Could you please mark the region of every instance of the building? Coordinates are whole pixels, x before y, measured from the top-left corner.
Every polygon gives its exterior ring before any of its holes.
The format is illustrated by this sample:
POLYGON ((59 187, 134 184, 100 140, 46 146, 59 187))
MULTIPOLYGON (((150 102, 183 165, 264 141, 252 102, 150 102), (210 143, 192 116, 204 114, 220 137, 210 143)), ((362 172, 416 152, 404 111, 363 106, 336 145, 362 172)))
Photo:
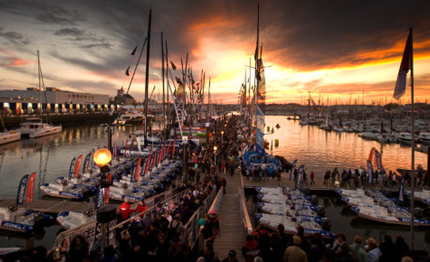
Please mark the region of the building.
POLYGON ((47 87, 46 92, 42 92, 37 88, 33 87, 29 87, 25 90, 0 90, 0 108, 5 115, 10 114, 15 115, 39 113, 45 112, 56 113, 96 112, 101 111, 115 110, 114 106, 109 104, 109 95, 103 95, 77 92, 63 91, 55 87, 47 87))

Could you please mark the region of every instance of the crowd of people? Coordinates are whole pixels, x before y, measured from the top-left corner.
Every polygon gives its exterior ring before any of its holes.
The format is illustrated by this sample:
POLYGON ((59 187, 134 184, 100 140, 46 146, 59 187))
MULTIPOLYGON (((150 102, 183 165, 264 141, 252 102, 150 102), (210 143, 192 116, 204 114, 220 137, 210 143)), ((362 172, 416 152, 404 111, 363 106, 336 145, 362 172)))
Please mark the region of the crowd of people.
MULTIPOLYGON (((323 238, 318 232, 311 235, 305 236, 303 227, 299 227, 297 235, 291 236, 285 233, 285 229, 283 225, 279 224, 278 229, 270 232, 263 225, 259 225, 251 234, 247 236, 246 241, 242 249, 242 254, 247 262, 265 261, 276 262, 329 262, 333 261, 352 262, 402 262, 417 261, 418 254, 409 251, 409 247, 401 235, 396 235, 394 241, 390 235, 385 235, 382 243, 378 243, 374 238, 368 237, 365 242, 362 237, 356 236, 348 242, 344 234, 338 234, 334 241, 329 241, 323 238)), ((420 261, 430 261, 428 257, 420 261)))

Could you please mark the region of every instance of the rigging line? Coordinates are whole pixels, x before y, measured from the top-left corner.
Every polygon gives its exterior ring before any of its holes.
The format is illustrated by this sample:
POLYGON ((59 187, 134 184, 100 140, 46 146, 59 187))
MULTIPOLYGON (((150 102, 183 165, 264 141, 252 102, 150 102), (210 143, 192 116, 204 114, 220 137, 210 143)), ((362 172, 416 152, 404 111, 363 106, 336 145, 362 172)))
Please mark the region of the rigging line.
POLYGON ((130 81, 126 94, 129 94, 129 91, 132 83, 138 66, 144 49, 145 45, 147 41, 147 38, 145 38, 144 44, 143 44, 140 52, 139 57, 136 64, 132 77, 130 80, 130 81))

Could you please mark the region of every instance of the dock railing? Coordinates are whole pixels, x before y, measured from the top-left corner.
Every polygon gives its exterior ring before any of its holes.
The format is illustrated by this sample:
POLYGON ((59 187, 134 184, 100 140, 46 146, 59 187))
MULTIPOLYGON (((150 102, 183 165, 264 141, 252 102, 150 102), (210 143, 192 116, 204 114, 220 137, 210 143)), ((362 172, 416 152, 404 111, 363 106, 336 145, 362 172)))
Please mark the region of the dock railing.
POLYGON ((244 192, 243 181, 243 176, 240 177, 241 184, 242 185, 238 186, 238 191, 239 199, 238 197, 239 203, 241 216, 243 225, 247 233, 247 234, 251 234, 253 230, 253 228, 249 215, 246 204, 246 200, 244 192))

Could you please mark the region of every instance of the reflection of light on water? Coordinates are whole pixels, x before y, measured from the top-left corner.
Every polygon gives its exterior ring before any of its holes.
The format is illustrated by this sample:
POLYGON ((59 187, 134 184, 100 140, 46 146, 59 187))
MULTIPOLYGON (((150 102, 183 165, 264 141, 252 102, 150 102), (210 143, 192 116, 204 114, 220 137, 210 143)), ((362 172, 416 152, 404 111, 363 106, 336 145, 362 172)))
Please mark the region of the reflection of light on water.
MULTIPOLYGON (((381 144, 375 141, 364 140, 354 133, 343 133, 329 132, 319 129, 315 126, 300 126, 297 121, 287 120, 285 116, 268 116, 269 121, 273 121, 274 125, 278 123, 282 126, 278 129, 274 129, 274 134, 264 135, 267 141, 279 139, 279 148, 273 148, 273 155, 281 155, 291 162, 295 159, 298 159, 298 163, 305 164, 307 169, 315 172, 320 175, 328 169, 334 169, 335 166, 341 169, 358 168, 361 166, 366 166, 366 161, 369 155, 370 150, 374 147, 382 154, 382 162, 386 170, 394 170, 398 168, 403 168, 410 169, 411 161, 411 148, 400 146, 400 144, 381 144)), ((415 152, 415 161, 416 165, 421 164, 426 167, 427 159, 427 155, 420 152, 415 152)))

